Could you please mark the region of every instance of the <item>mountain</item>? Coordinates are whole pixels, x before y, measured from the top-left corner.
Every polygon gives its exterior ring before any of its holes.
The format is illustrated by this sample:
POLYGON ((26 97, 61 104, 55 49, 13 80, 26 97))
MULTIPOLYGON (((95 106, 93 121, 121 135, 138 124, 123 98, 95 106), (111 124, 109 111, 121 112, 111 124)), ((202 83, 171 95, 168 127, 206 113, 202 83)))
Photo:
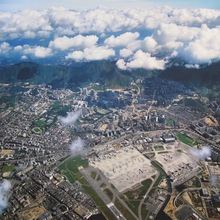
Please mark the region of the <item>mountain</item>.
POLYGON ((200 85, 212 86, 214 82, 220 82, 220 62, 219 62, 206 66, 202 67, 198 69, 194 68, 187 68, 184 66, 172 66, 168 68, 161 72, 161 77, 166 78, 171 80, 175 80, 180 81, 186 83, 191 83, 195 84, 200 85))
POLYGON ((109 61, 98 61, 100 62, 77 63, 69 66, 65 65, 42 65, 30 62, 22 63, 15 64, 10 66, 0 66, 0 82, 11 82, 13 83, 21 81, 21 82, 44 83, 52 85, 54 88, 65 87, 68 85, 69 87, 73 86, 79 86, 85 83, 94 82, 101 82, 105 84, 110 87, 120 87, 127 86, 131 83, 131 78, 125 71, 121 71, 117 68, 115 64, 109 61))
POLYGON ((192 68, 187 68, 184 66, 172 66, 160 72, 160 77, 171 80, 178 81, 182 82, 190 86, 197 87, 195 88, 199 89, 202 95, 207 96, 211 99, 219 100, 220 102, 220 62, 216 62, 198 69, 192 68))
POLYGON ((29 62, 19 63, 8 66, 0 66, 0 82, 30 82, 38 84, 44 83, 50 85, 54 88, 73 88, 86 85, 87 83, 94 82, 98 82, 102 85, 104 85, 109 88, 127 87, 132 81, 140 78, 161 77, 166 79, 180 81, 191 86, 199 88, 202 93, 212 99, 216 99, 220 100, 220 62, 217 62, 199 69, 193 68, 187 68, 182 65, 177 66, 173 65, 162 71, 149 71, 140 69, 129 71, 124 71, 117 68, 115 62, 107 61, 92 61, 94 62, 75 63, 68 65, 60 65, 56 64, 52 65, 46 65, 29 62))

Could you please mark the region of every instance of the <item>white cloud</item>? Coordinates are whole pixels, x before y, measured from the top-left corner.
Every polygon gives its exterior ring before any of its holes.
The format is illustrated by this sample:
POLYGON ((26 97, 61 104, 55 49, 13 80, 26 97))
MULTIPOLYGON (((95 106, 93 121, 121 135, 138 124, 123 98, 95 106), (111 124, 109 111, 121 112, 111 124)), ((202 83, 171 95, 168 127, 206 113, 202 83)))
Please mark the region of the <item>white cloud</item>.
POLYGON ((11 183, 7 180, 2 180, 4 181, 0 183, 0 215, 2 214, 3 210, 7 207, 8 203, 8 195, 11 188, 11 183))
POLYGON ((61 50, 67 50, 74 47, 81 47, 85 48, 86 47, 90 47, 94 46, 97 42, 99 38, 95 35, 91 35, 87 36, 77 35, 76 37, 70 38, 65 36, 56 38, 55 40, 50 42, 49 45, 50 47, 61 50))
POLYGON ((181 54, 189 63, 209 63, 213 61, 214 60, 219 60, 220 58, 220 38, 219 40, 220 32, 220 27, 215 28, 211 29, 209 28, 205 25, 203 25, 197 37, 192 41, 184 48, 182 49, 181 54))
POLYGON ((68 54, 65 58, 68 59, 72 59, 76 61, 77 62, 78 62, 82 61, 85 57, 85 56, 83 51, 75 51, 73 52, 68 54))
POLYGON ((127 46, 138 38, 141 35, 137 32, 134 33, 128 32, 125 33, 120 35, 116 37, 113 35, 108 38, 103 42, 110 47, 116 47, 127 46))
POLYGON ((165 44, 169 42, 176 41, 178 41, 187 42, 191 40, 198 34, 199 30, 199 28, 185 26, 179 25, 172 23, 161 23, 160 27, 154 31, 153 38, 160 44, 165 44))
POLYGON ((0 12, 0 54, 0 62, 7 61, 9 57, 14 60, 22 58, 35 59, 49 57, 53 56, 53 60, 62 61, 64 57, 67 59, 73 59, 77 61, 85 61, 107 59, 118 59, 118 66, 125 68, 163 69, 165 65, 164 61, 173 57, 181 58, 191 65, 207 63, 220 60, 220 10, 196 9, 177 9, 169 7, 150 7, 143 9, 111 9, 99 7, 95 9, 79 11, 68 10, 64 8, 52 8, 40 11, 32 10, 26 10, 15 12, 0 12))
POLYGON ((61 117, 60 119, 61 123, 65 126, 72 125, 74 125, 79 118, 81 114, 81 110, 79 110, 77 111, 68 113, 66 117, 61 117))
POLYGON ((122 70, 126 70, 129 68, 126 67, 126 63, 123 59, 119 59, 116 63, 117 67, 122 70))
POLYGON ((52 50, 50 48, 46 48, 41 46, 37 46, 31 47, 28 45, 24 45, 22 53, 26 55, 30 55, 37 58, 44 58, 52 56, 52 50))
POLYGON ((125 48, 123 50, 122 48, 119 52, 121 57, 124 58, 130 57, 133 53, 132 50, 125 48))
POLYGON ((23 10, 25 11, 21 11, 14 13, 2 13, 0 17, 0 39, 7 39, 8 37, 12 39, 19 38, 33 38, 38 35, 38 31, 52 31, 52 28, 49 22, 48 17, 48 15, 45 11, 41 12, 34 10, 23 10))
POLYGON ((86 48, 82 51, 75 51, 71 53, 69 53, 66 57, 66 59, 73 59, 77 61, 83 61, 81 60, 89 61, 102 60, 107 59, 115 55, 115 51, 113 49, 109 49, 104 47, 93 47, 89 48, 86 48))
POLYGON ((126 62, 122 60, 120 60, 117 62, 117 66, 122 69, 124 70, 126 69, 130 69, 141 68, 149 70, 150 69, 156 69, 161 70, 165 68, 165 61, 160 59, 155 58, 157 57, 153 57, 148 53, 146 53, 140 50, 138 50, 134 55, 131 60, 131 61, 126 62))
POLYGON ((0 44, 0 54, 4 54, 2 55, 7 54, 8 54, 8 53, 11 49, 11 47, 9 43, 5 42, 4 42, 0 44))
POLYGON ((149 36, 150 37, 146 37, 142 42, 143 49, 148 52, 153 52, 155 51, 157 46, 157 42, 156 41, 153 37, 149 36))
POLYGON ((204 146, 200 149, 190 149, 190 152, 192 156, 196 159, 200 160, 204 160, 208 157, 210 157, 212 152, 211 148, 207 146, 204 146))
POLYGON ((70 150, 72 155, 86 155, 87 151, 86 146, 85 148, 85 143, 81 138, 77 138, 79 139, 76 139, 72 142, 70 146, 70 150))

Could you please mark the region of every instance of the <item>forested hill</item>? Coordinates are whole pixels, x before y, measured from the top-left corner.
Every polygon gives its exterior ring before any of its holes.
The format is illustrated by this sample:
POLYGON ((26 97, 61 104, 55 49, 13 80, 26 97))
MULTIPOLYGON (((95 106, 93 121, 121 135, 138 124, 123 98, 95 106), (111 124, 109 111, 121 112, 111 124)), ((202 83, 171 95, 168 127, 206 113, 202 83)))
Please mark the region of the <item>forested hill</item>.
POLYGON ((10 66, 0 66, 0 82, 23 82, 44 83, 49 84, 56 88, 80 86, 92 82, 99 82, 111 88, 118 87, 125 87, 129 85, 133 79, 149 77, 160 77, 172 80, 176 80, 195 86, 204 88, 205 87, 212 91, 213 91, 213 96, 219 96, 220 86, 220 62, 209 65, 199 69, 193 68, 187 68, 184 66, 173 66, 161 71, 153 71, 141 70, 123 71, 117 68, 116 64, 114 62, 106 61, 95 61, 93 62, 77 63, 70 65, 44 65, 31 62, 18 63, 10 66))

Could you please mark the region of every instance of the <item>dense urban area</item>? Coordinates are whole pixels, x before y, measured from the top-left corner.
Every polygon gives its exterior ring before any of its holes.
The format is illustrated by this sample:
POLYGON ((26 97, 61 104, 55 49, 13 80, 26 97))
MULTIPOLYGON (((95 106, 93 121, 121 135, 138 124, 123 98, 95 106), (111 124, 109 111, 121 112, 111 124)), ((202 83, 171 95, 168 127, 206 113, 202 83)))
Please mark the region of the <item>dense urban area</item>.
POLYGON ((218 103, 202 96, 194 87, 189 88, 180 82, 157 78, 133 81, 129 87, 113 89, 105 87, 98 83, 91 83, 83 87, 72 90, 68 89, 54 89, 51 85, 42 84, 38 85, 29 83, 0 83, 0 186, 2 191, 0 207, 0 219, 46 220, 53 219, 61 220, 82 219, 106 219, 112 220, 117 219, 138 220, 156 219, 160 220, 171 219, 185 220, 208 219, 215 220, 220 219, 220 131, 219 127, 220 115, 220 109, 218 103))

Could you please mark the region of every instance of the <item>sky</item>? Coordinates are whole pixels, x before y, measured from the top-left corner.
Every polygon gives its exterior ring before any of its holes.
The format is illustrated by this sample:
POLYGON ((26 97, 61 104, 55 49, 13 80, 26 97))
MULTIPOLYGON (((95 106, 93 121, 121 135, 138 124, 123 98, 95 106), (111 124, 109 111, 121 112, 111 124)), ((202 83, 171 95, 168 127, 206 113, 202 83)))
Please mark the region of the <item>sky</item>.
POLYGON ((198 68, 203 65, 212 63, 220 60, 220 2, 216 0, 201 0, 197 1, 181 0, 109 0, 80 0, 46 1, 40 0, 36 1, 26 0, 0 0, 0 64, 9 64, 24 61, 32 61, 44 63, 56 63, 85 62, 101 60, 114 60, 119 68, 123 70, 129 70, 138 68, 163 70, 172 63, 176 65, 184 65, 189 68, 198 68))
POLYGON ((61 0, 63 1, 57 0, 46 0, 48 1, 42 0, 35 1, 27 0, 0 0, 0 11, 16 11, 28 8, 40 10, 47 8, 54 7, 52 6, 60 7, 64 7, 68 9, 89 9, 94 8, 100 6, 118 8, 125 8, 130 7, 141 8, 149 6, 155 6, 168 5, 172 7, 196 8, 205 8, 218 9, 220 8, 220 4, 219 0, 181 0, 124 0, 61 0))

